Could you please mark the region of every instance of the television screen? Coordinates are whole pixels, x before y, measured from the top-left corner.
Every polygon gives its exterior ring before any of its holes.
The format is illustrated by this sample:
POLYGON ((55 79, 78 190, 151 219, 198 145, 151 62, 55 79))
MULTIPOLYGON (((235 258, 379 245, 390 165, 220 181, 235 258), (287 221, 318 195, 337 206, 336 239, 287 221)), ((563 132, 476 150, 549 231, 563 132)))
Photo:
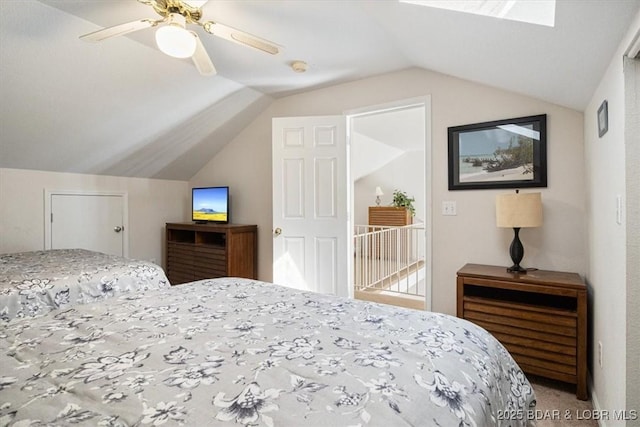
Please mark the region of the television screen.
POLYGON ((229 223, 229 187, 207 187, 205 188, 192 188, 192 220, 196 222, 206 222, 229 223))

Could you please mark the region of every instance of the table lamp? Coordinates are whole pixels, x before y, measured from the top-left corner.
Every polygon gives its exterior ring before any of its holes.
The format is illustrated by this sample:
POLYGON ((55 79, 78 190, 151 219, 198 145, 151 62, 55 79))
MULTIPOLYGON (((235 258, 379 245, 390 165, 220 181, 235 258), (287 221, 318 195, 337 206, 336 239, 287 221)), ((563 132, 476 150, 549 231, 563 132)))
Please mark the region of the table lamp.
POLYGON ((375 191, 376 199, 376 205, 379 206, 381 202, 381 201, 380 197, 384 195, 383 191, 382 191, 381 187, 377 186, 375 191))
POLYGON ((524 249, 519 237, 520 228, 533 227, 538 227, 542 225, 542 212, 541 193, 521 193, 517 189, 515 193, 511 193, 501 194, 496 197, 496 221, 498 227, 514 228, 514 238, 510 246, 509 251, 513 264, 507 271, 517 273, 526 274, 526 270, 519 265, 524 255, 524 249))

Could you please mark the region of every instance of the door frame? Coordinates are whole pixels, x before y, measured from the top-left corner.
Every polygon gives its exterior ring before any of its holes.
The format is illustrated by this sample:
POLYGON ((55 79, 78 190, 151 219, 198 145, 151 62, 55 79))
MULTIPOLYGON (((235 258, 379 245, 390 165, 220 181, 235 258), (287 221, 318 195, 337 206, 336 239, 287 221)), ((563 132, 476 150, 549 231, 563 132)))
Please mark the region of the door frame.
POLYGON ((67 195, 90 196, 113 196, 122 197, 123 239, 123 257, 129 257, 129 230, 128 207, 128 192, 109 191, 75 190, 58 190, 44 189, 44 213, 43 217, 44 225, 44 249, 48 250, 52 248, 51 235, 51 200, 54 195, 67 195))
MULTIPOLYGON (((350 164, 352 125, 352 120, 357 117, 416 107, 424 107, 425 117, 424 123, 425 127, 425 157, 424 161, 425 169, 425 219, 424 223, 425 229, 425 310, 432 311, 432 277, 433 273, 432 262, 432 198, 433 194, 432 183, 432 142, 431 101, 431 95, 404 99, 386 103, 348 110, 343 113, 347 118, 347 146, 348 168, 350 164)), ((354 207, 353 182, 350 182, 347 197, 350 224, 354 224, 354 207)), ((349 253, 353 253, 353 226, 349 238, 349 253)), ((353 259, 349 259, 349 277, 353 277, 353 259)), ((350 285, 350 297, 353 297, 353 283, 350 285)))

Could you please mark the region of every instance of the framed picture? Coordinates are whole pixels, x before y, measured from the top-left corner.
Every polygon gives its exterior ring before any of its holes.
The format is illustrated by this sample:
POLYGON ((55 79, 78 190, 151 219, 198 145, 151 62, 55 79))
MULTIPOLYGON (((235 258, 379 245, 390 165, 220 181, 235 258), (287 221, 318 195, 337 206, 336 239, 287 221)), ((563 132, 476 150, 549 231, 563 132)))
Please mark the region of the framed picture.
POLYGON ((449 190, 486 189, 539 187, 547 187, 546 146, 546 115, 532 116, 452 127, 448 127, 448 174, 449 190))
POLYGON ((598 131, 599 137, 602 137, 608 130, 608 103, 605 99, 600 106, 597 113, 598 131))

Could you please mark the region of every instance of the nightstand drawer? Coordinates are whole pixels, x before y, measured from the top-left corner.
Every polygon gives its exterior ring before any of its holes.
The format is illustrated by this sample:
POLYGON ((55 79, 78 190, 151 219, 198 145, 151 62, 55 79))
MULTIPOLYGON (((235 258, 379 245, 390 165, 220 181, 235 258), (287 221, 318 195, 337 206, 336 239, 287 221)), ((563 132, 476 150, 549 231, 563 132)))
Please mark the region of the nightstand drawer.
POLYGON ((560 335, 575 336, 577 322, 575 312, 551 309, 538 306, 534 306, 512 302, 513 303, 492 300, 487 298, 471 297, 463 297, 464 305, 465 318, 477 318, 480 320, 501 324, 510 324, 524 329, 539 330, 545 332, 549 332, 560 335))

